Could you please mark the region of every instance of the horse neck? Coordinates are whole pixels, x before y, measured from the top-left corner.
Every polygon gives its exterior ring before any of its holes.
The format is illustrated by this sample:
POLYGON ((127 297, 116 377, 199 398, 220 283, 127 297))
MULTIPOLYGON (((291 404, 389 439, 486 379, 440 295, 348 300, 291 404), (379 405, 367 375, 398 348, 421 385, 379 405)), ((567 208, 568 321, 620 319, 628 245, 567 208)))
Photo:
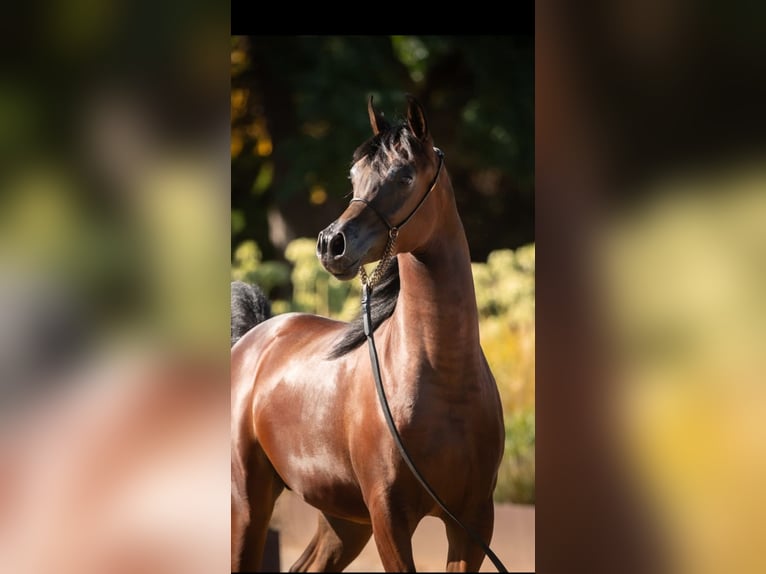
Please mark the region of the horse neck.
POLYGON ((457 375, 480 364, 481 354, 479 343, 478 316, 468 243, 456 206, 449 178, 442 176, 440 194, 443 208, 438 219, 438 227, 426 243, 415 251, 398 255, 401 287, 394 317, 399 336, 409 351, 408 355, 420 360, 424 358, 439 372, 453 372, 457 375))

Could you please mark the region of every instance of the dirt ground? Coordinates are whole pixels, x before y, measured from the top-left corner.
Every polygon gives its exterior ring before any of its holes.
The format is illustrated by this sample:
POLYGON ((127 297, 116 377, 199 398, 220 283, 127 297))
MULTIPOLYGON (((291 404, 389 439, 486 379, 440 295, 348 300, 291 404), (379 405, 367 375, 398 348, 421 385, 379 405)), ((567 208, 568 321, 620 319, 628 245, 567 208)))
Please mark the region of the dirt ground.
MULTIPOLYGON (((497 504, 495 516, 495 528, 491 548, 510 572, 533 572, 535 568, 535 506, 504 504, 497 504)), ((316 510, 290 492, 286 490, 278 500, 272 520, 272 527, 279 531, 280 541, 280 568, 286 572, 303 551, 314 533, 316 522, 316 510)), ((440 520, 427 516, 420 524, 413 537, 413 553, 417 570, 423 572, 435 572, 444 571, 446 563, 447 544, 444 526, 440 520)), ((372 538, 363 551, 345 571, 350 572, 383 572, 374 542, 372 538)), ((481 568, 482 573, 496 571, 491 561, 485 558, 481 568)))

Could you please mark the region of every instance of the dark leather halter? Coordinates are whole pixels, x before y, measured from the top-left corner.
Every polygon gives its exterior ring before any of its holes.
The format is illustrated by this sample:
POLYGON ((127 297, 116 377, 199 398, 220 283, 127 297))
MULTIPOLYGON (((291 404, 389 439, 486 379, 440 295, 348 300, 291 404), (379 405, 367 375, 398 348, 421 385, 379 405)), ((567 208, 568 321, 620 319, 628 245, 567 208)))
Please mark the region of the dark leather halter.
POLYGON ((359 266, 359 274, 363 285, 370 290, 379 281, 388 265, 394 256, 394 246, 400 229, 410 221, 424 203, 436 185, 444 162, 444 154, 439 148, 433 147, 434 150, 439 158, 439 166, 432 182, 428 189, 415 207, 405 219, 399 224, 395 226, 391 224, 387 218, 376 208, 372 204, 369 200, 362 198, 351 198, 350 203, 357 201, 363 203, 375 213, 388 229, 389 233, 389 237, 380 260, 375 269, 369 277, 363 266, 359 266))
POLYGON ((350 200, 350 203, 357 202, 362 202, 374 212, 381 220, 387 228, 390 234, 396 235, 401 228, 408 223, 424 203, 436 185, 444 162, 444 154, 439 148, 433 147, 434 150, 439 158, 439 166, 435 176, 429 188, 412 211, 402 222, 397 225, 392 225, 389 221, 369 200, 359 197, 355 197, 350 200))

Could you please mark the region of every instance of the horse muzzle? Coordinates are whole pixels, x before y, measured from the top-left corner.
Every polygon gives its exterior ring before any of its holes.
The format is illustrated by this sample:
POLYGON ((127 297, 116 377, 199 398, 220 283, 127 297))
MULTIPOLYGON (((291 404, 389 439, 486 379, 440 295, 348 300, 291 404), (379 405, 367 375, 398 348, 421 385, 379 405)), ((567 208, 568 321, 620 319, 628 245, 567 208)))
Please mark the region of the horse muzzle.
POLYGON ((351 279, 358 273, 360 258, 355 256, 351 251, 346 234, 343 229, 337 229, 335 222, 319 233, 316 250, 317 256, 326 270, 338 279, 345 280, 351 279))

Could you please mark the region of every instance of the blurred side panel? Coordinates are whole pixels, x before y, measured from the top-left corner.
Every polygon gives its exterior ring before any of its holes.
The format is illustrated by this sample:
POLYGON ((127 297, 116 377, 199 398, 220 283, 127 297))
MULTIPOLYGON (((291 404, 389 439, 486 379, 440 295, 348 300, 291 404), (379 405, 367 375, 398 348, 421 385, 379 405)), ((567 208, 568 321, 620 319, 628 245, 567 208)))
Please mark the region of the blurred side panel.
POLYGON ((764 556, 756 524, 766 505, 761 487, 766 439, 763 393, 766 316, 763 311, 764 223, 766 116, 761 112, 766 90, 766 46, 754 23, 764 9, 737 3, 725 6, 671 2, 562 3, 550 0, 536 3, 536 184, 538 373, 538 454, 539 572, 679 572, 762 571, 764 556))
POLYGON ((228 150, 229 16, 227 7, 211 2, 93 2, 79 0, 69 4, 28 3, 4 10, 0 86, 0 455, 0 565, 8 572, 224 572, 229 566, 228 390, 229 160, 228 150))

